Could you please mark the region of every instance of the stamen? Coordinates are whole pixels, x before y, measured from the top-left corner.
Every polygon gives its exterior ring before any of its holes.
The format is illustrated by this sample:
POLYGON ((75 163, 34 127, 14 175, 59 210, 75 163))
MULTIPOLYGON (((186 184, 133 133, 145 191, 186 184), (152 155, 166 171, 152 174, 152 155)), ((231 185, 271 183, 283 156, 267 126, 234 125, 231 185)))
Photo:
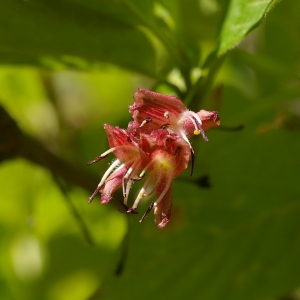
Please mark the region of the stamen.
POLYGON ((193 117, 195 116, 189 116, 189 118, 193 124, 195 129, 194 132, 195 135, 199 135, 200 134, 200 130, 198 125, 202 126, 201 125, 201 123, 197 124, 197 120, 193 117))
POLYGON ((143 177, 145 173, 149 168, 155 161, 156 160, 151 160, 142 171, 139 176, 139 178, 143 178, 143 177))
POLYGON ((123 175, 122 182, 122 186, 123 198, 127 197, 126 196, 125 180, 125 178, 123 175))
MULTIPOLYGON (((126 204, 121 201, 119 201, 120 203, 126 211, 130 208, 126 205, 126 204)), ((119 209, 118 209, 119 211, 121 210, 119 209)))
POLYGON ((144 214, 139 222, 142 223, 144 220, 148 215, 153 208, 154 206, 154 202, 151 202, 151 203, 147 210, 144 214))
POLYGON ((124 213, 138 214, 138 212, 136 212, 136 208, 129 208, 126 204, 121 201, 120 200, 121 205, 126 209, 122 210, 124 209, 118 209, 119 212, 124 213))
MULTIPOLYGON (((96 189, 91 196, 92 197, 89 197, 88 203, 90 204, 96 196, 99 191, 101 190, 104 185, 105 181, 108 177, 114 170, 117 166, 118 168, 114 171, 116 172, 120 170, 120 169, 124 167, 124 165, 123 163, 120 167, 120 162, 117 158, 110 166, 106 171, 103 176, 96 189)), ((112 149, 114 149, 113 147, 112 149)), ((103 158, 103 155, 102 156, 103 158)))
MULTIPOLYGON (((103 176, 99 184, 98 183, 98 187, 102 185, 108 177, 113 171, 118 165, 119 167, 120 162, 117 158, 110 166, 106 171, 103 176)), ((117 169, 119 169, 125 165, 123 164, 117 169)))
POLYGON ((156 191, 157 185, 161 179, 161 178, 162 177, 160 173, 159 175, 155 180, 155 182, 151 191, 146 193, 144 193, 143 198, 149 197, 150 196, 156 191))
POLYGON ((171 124, 167 123, 163 125, 159 128, 162 129, 167 129, 170 125, 171 124))
POLYGON ((125 191, 125 193, 123 202, 126 204, 127 204, 128 199, 130 190, 132 186, 133 182, 133 181, 131 178, 127 183, 125 191))
POLYGON ((182 138, 187 142, 190 147, 191 150, 192 148, 192 147, 184 131, 183 130, 179 130, 181 131, 179 132, 182 138))
POLYGON ((144 176, 142 177, 138 177, 136 176, 130 179, 133 181, 138 181, 142 180, 144 176))
POLYGON ((138 208, 132 208, 134 207, 130 208, 129 208, 126 213, 137 214, 139 213, 135 210, 138 208))
POLYGON ((146 190, 153 178, 153 176, 149 175, 149 176, 141 189, 132 207, 136 209, 137 208, 139 203, 141 199, 145 198, 147 196, 146 191, 146 190))
POLYGON ((190 112, 192 117, 194 117, 197 123, 200 124, 201 127, 202 123, 202 122, 200 118, 195 112, 191 111, 190 112))
POLYGON ((140 200, 144 198, 144 195, 145 189, 143 186, 139 193, 132 207, 135 208, 137 208, 140 201, 140 200))
POLYGON ((208 142, 209 140, 205 134, 204 130, 203 130, 202 126, 200 126, 201 134, 202 138, 206 141, 208 142))
POLYGON ((121 149, 119 148, 133 147, 135 146, 127 145, 119 145, 121 146, 117 146, 109 149, 103 153, 99 156, 98 156, 94 159, 86 164, 89 165, 90 165, 99 161, 108 156, 108 155, 116 150, 121 149))
POLYGON ((140 161, 139 159, 134 159, 132 160, 136 160, 135 161, 128 170, 124 176, 125 179, 129 179, 127 178, 131 177, 132 172, 135 170, 140 161))
MULTIPOLYGON (((194 112, 190 111, 191 116, 194 120, 197 125, 196 127, 195 125, 196 130, 194 132, 195 135, 199 135, 201 133, 202 138, 206 141, 209 141, 205 134, 204 130, 202 126, 202 122, 199 116, 194 112)), ((193 123, 194 125, 194 122, 193 123)))
POLYGON ((152 122, 152 118, 151 117, 147 117, 141 124, 139 127, 140 127, 140 128, 149 123, 152 122))
POLYGON ((94 159, 91 161, 86 164, 89 165, 90 165, 95 163, 108 156, 108 155, 109 154, 105 155, 101 154, 103 155, 98 156, 94 159))
POLYGON ((138 167, 139 167, 140 159, 137 159, 128 170, 124 176, 123 179, 122 183, 123 187, 123 191, 124 203, 127 204, 127 202, 130 190, 133 183, 133 181, 132 176, 133 178, 136 174, 138 167), (126 185, 126 188, 125 185, 125 180, 126 180, 129 179, 126 185))
POLYGON ((201 134, 202 138, 206 141, 208 141, 208 139, 205 134, 202 126, 202 122, 200 118, 195 112, 186 110, 188 111, 186 111, 184 112, 181 117, 182 122, 187 118, 191 121, 194 126, 195 129, 193 133, 195 134, 193 135, 197 135, 201 134))
POLYGON ((104 185, 99 185, 90 197, 89 196, 88 204, 90 204, 96 196, 103 186, 104 185))

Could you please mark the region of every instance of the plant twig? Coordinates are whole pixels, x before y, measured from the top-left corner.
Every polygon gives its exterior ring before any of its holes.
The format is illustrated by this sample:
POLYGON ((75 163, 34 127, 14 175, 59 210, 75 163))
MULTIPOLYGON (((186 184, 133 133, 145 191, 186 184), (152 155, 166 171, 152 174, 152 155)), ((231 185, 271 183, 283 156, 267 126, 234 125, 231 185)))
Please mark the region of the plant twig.
POLYGON ((69 184, 76 185, 88 190, 89 191, 93 191, 98 183, 98 178, 79 166, 74 164, 69 163, 50 151, 40 142, 36 139, 23 133, 5 109, 0 106, 0 161, 4 161, 9 159, 13 159, 17 157, 21 157, 26 159, 47 169, 56 176, 61 178, 69 184))
POLYGON ((226 57, 226 55, 224 55, 220 57, 216 57, 210 66, 209 71, 206 77, 200 77, 198 80, 189 91, 184 101, 189 108, 193 110, 195 110, 199 109, 200 105, 200 104, 208 95, 212 87, 215 78, 226 57))

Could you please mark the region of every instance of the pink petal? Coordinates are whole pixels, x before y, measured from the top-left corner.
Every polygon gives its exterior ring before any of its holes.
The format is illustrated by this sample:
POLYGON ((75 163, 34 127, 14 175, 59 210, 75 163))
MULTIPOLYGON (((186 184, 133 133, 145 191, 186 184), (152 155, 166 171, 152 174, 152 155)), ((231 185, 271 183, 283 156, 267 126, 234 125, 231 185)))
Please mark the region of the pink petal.
POLYGON ((127 171, 127 168, 124 167, 117 172, 115 172, 109 176, 107 180, 106 179, 105 184, 101 194, 101 204, 105 204, 109 202, 111 200, 114 193, 114 192, 122 186, 122 181, 124 176, 127 171))
POLYGON ((104 128, 106 132, 108 139, 109 144, 111 148, 122 145, 130 145, 132 144, 131 141, 129 134, 127 130, 116 127, 109 124, 104 124, 104 128))
POLYGON ((202 122, 202 126, 204 130, 206 130, 214 128, 219 126, 220 125, 220 121, 218 113, 216 111, 212 111, 200 110, 197 114, 200 118, 202 122))
POLYGON ((155 221, 156 225, 160 228, 162 228, 166 226, 169 221, 171 216, 172 200, 172 190, 171 185, 164 197, 157 205, 154 209, 155 221))
POLYGON ((180 99, 176 98, 177 97, 162 94, 151 91, 144 89, 140 88, 135 91, 134 96, 134 104, 129 107, 129 112, 135 120, 129 124, 129 129, 137 129, 140 125, 145 123, 145 120, 150 120, 143 127, 143 132, 148 133, 158 129, 167 124, 176 124, 180 115, 186 108, 180 99))
MULTIPOLYGON (((219 117, 217 112, 213 111, 200 110, 197 114, 199 116, 202 123, 202 126, 203 130, 207 130, 213 128, 214 128, 220 125, 220 122, 219 117)), ((186 133, 188 137, 192 137, 194 134, 195 127, 190 119, 187 118, 184 122, 184 124, 183 126, 186 133)))
POLYGON ((176 150, 175 149, 176 155, 175 155, 176 165, 174 173, 174 177, 180 174, 187 169, 189 163, 191 159, 191 150, 189 145, 182 139, 180 139, 180 143, 178 142, 177 144, 178 146, 176 150))
POLYGON ((113 148, 118 147, 113 152, 118 159, 122 162, 124 163, 129 161, 130 160, 139 158, 139 149, 137 145, 138 141, 136 139, 128 130, 122 129, 118 127, 112 126, 108 124, 104 124, 104 128, 107 134, 108 140, 108 142, 111 148, 113 148))

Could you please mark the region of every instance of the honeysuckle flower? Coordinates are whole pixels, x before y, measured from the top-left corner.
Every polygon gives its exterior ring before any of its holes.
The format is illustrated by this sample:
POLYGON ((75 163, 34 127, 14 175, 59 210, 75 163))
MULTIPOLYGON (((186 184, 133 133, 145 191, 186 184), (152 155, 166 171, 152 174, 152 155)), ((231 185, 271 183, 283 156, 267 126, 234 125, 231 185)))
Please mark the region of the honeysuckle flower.
POLYGON ((189 141, 190 136, 201 134, 204 139, 208 140, 204 131, 219 125, 218 113, 202 110, 197 113, 188 110, 178 98, 160 94, 143 89, 138 89, 134 95, 134 104, 128 108, 134 120, 129 123, 127 130, 105 124, 104 128, 106 132, 110 149, 87 164, 96 162, 113 153, 116 157, 104 174, 93 194, 89 199, 89 204, 100 191, 102 204, 109 202, 117 189, 122 188, 123 192, 123 198, 122 205, 124 209, 118 210, 125 213, 137 213, 137 208, 142 200, 155 194, 156 198, 150 205, 140 220, 141 223, 153 208, 154 209, 155 221, 158 227, 162 228, 168 223, 171 215, 172 199, 172 180, 186 169, 191 159, 193 165, 193 150, 189 141), (134 201, 129 200, 129 194, 134 181, 141 181, 141 187, 134 201))

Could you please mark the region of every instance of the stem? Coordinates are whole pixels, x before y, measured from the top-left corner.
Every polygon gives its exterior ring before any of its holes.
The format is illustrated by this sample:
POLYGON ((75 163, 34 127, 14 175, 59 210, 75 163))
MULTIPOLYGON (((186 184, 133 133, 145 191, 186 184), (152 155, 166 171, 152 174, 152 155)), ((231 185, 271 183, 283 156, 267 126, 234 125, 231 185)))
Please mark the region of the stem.
POLYGON ((163 79, 157 82, 152 86, 152 90, 154 90, 155 91, 160 84, 164 84, 172 89, 180 99, 183 99, 184 97, 184 93, 174 84, 173 84, 165 79, 163 79))
POLYGON ((147 20, 141 12, 129 1, 125 1, 127 6, 139 21, 141 25, 149 29, 154 35, 162 44, 166 49, 174 61, 175 65, 177 65, 181 72, 186 84, 186 88, 189 89, 191 85, 190 73, 190 69, 185 58, 184 52, 180 51, 178 45, 173 40, 170 35, 166 35, 163 30, 161 30, 154 25, 151 21, 147 20))
POLYGON ((90 231, 87 226, 84 220, 81 216, 76 207, 73 203, 71 199, 70 192, 70 188, 59 179, 60 178, 54 177, 55 180, 63 195, 67 205, 76 222, 84 237, 89 244, 93 246, 95 245, 95 242, 90 231))
POLYGON ((210 91, 213 84, 215 78, 224 61, 227 55, 223 55, 223 56, 215 58, 215 59, 211 65, 207 75, 206 78, 200 77, 193 87, 190 90, 186 97, 184 102, 190 109, 195 111, 199 108, 200 104, 208 95, 210 91))
POLYGON ((79 166, 65 161, 57 155, 48 150, 43 144, 34 138, 24 134, 17 125, 4 108, 0 106, 0 161, 3 161, 20 157, 24 158, 47 169, 55 176, 60 178, 72 185, 76 185, 88 190, 90 192, 94 191, 97 186, 99 181, 98 178, 79 166))
POLYGON ((98 180, 92 175, 81 168, 66 162, 51 152, 40 143, 32 137, 23 135, 20 141, 20 147, 18 155, 28 160, 44 167, 49 170, 54 174, 60 177, 69 183, 80 186, 90 191, 94 190, 98 180))

